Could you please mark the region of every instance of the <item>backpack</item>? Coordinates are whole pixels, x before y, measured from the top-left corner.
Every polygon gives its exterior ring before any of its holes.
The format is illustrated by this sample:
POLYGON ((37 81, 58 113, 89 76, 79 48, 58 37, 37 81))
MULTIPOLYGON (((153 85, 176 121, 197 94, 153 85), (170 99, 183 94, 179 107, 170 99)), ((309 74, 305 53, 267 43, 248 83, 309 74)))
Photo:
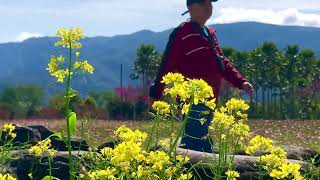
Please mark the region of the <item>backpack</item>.
POLYGON ((154 81, 149 90, 149 97, 154 98, 158 98, 156 97, 157 93, 157 90, 159 87, 161 80, 161 76, 164 66, 165 62, 166 63, 169 52, 170 49, 173 41, 176 36, 176 35, 180 28, 180 26, 178 27, 176 27, 170 35, 169 38, 169 40, 166 46, 163 57, 161 61, 160 67, 156 77, 154 81))

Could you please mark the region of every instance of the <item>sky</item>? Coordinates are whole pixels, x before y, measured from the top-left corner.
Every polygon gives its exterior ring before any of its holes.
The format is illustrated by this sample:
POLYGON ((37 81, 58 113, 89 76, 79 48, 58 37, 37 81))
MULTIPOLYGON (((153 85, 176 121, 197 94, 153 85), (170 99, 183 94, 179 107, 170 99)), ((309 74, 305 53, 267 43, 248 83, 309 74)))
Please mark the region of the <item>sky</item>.
MULTIPOLYGON (((31 37, 54 36, 57 29, 64 27, 68 28, 73 27, 80 27, 84 30, 84 34, 89 37, 96 36, 112 36, 122 34, 128 34, 145 29, 159 32, 176 26, 188 18, 188 15, 180 16, 186 9, 186 0, 0 0, 0 43, 9 42, 19 42, 31 37)), ((269 1, 265 0, 220 0, 213 4, 213 15, 207 24, 240 22, 247 21, 252 21, 282 25, 292 25, 316 27, 320 27, 320 0, 273 0, 269 1)))

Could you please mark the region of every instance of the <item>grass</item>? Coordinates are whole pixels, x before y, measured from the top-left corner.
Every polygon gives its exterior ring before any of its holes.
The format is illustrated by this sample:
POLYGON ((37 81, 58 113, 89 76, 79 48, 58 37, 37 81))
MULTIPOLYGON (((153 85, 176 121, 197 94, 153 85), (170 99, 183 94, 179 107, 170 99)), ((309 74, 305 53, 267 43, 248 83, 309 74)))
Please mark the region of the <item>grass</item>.
MULTIPOLYGON (((320 152, 320 120, 308 120, 304 121, 288 120, 249 120, 248 123, 251 129, 252 135, 261 135, 273 139, 276 145, 284 146, 285 145, 296 145, 310 148, 320 152)), ((127 121, 107 120, 109 121, 101 120, 83 119, 78 121, 78 130, 76 136, 81 136, 81 124, 83 124, 83 137, 88 142, 91 147, 96 147, 105 142, 113 139, 113 130, 122 125, 126 125, 131 128, 138 129, 148 132, 151 130, 152 124, 150 121, 127 121)), ((29 120, 14 120, 9 122, 21 125, 29 125, 40 124, 47 127, 54 132, 61 131, 65 133, 65 124, 64 120, 47 120, 31 119, 29 120)), ((159 131, 160 137, 168 137, 171 127, 170 122, 162 122, 161 130, 159 131)), ((10 121, 0 121, 1 126, 5 123, 10 121)), ((174 127, 177 127, 177 122, 174 127)))

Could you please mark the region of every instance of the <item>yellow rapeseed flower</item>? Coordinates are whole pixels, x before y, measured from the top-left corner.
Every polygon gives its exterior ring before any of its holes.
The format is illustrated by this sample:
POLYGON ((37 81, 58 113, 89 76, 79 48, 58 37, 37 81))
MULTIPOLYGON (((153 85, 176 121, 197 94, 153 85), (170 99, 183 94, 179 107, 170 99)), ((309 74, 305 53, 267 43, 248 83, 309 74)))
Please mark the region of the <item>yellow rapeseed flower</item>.
POLYGON ((150 167, 146 166, 139 165, 137 171, 132 173, 133 178, 134 177, 138 177, 138 179, 152 179, 152 170, 151 172, 150 167))
POLYGON ((82 63, 77 61, 73 64, 73 68, 76 70, 78 70, 82 65, 82 63))
POLYGON ((282 158, 274 154, 268 154, 266 155, 261 156, 261 162, 263 165, 264 169, 268 171, 269 172, 274 171, 272 170, 277 169, 281 167, 283 163, 287 162, 282 158))
POLYGON ((89 64, 87 60, 86 60, 82 62, 76 61, 73 65, 74 70, 76 70, 81 69, 83 73, 88 73, 93 74, 94 69, 92 65, 89 64))
POLYGON ((269 175, 274 178, 277 179, 284 179, 282 178, 283 176, 283 172, 282 171, 277 169, 273 169, 269 175))
POLYGON ((161 83, 163 83, 167 85, 172 84, 172 85, 177 84, 179 84, 183 82, 185 78, 182 74, 178 73, 174 73, 170 72, 164 76, 163 77, 161 83))
POLYGON ((234 123, 235 123, 235 120, 233 116, 231 115, 229 115, 218 110, 216 110, 213 117, 212 122, 209 128, 215 130, 219 131, 220 132, 229 132, 229 131, 234 123))
POLYGON ((82 29, 78 28, 70 28, 68 31, 66 28, 62 28, 57 31, 56 35, 60 37, 60 40, 55 43, 55 46, 61 46, 65 48, 67 48, 78 49, 82 47, 82 44, 79 42, 78 41, 84 37, 82 29))
POLYGON ((144 161, 146 158, 144 154, 146 153, 143 151, 136 157, 136 159, 139 163, 140 162, 144 161))
POLYGON ((134 131, 129 128, 128 128, 125 126, 121 126, 113 133, 117 136, 123 141, 127 142, 131 141, 135 143, 140 143, 145 141, 147 137, 147 133, 143 132, 139 131, 141 130, 136 130, 134 131))
POLYGON ((48 64, 48 68, 45 70, 48 70, 50 74, 52 74, 58 70, 59 66, 57 59, 55 56, 51 56, 50 59, 49 63, 48 64))
POLYGON ((188 79, 188 83, 189 83, 187 91, 188 91, 189 95, 189 96, 194 98, 194 104, 196 105, 200 102, 205 103, 207 99, 212 98, 214 97, 212 87, 207 84, 204 80, 200 79, 188 79))
POLYGON ((6 123, 8 124, 4 124, 3 129, 4 132, 6 132, 10 133, 14 131, 15 127, 12 123, 6 123))
POLYGON ((170 167, 166 169, 165 172, 165 173, 167 177, 171 177, 172 176, 176 173, 177 169, 176 167, 170 167))
POLYGON ((177 180, 187 180, 191 179, 193 175, 191 174, 193 173, 189 173, 187 174, 182 174, 179 176, 177 180))
POLYGON ((167 103, 163 101, 155 101, 152 106, 152 107, 157 113, 158 114, 162 115, 166 115, 170 113, 170 105, 167 103))
POLYGON ((133 131, 125 126, 121 126, 113 133, 116 135, 120 138, 123 142, 116 146, 112 151, 112 153, 111 162, 117 166, 118 166, 124 171, 128 171, 130 167, 130 163, 134 160, 138 161, 139 162, 144 160, 144 152, 141 147, 142 143, 146 140, 147 136, 147 134, 138 130, 133 131))
POLYGON ((114 168, 106 168, 108 169, 94 171, 87 174, 87 176, 88 176, 90 180, 116 180, 115 173, 116 175, 116 169, 114 168))
POLYGON ((301 165, 294 163, 283 163, 279 169, 273 169, 270 174, 271 177, 278 179, 284 179, 288 177, 290 175, 294 177, 294 179, 304 179, 301 175, 299 171, 301 167, 301 165))
POLYGON ((201 125, 204 125, 207 121, 207 119, 203 118, 202 117, 199 121, 201 125))
POLYGON ((103 157, 107 158, 111 158, 113 150, 112 148, 108 147, 104 147, 104 148, 100 150, 100 154, 101 153, 103 157))
POLYGON ((161 147, 165 149, 169 149, 170 147, 170 138, 166 138, 159 141, 161 147))
POLYGON ((16 133, 13 133, 14 129, 15 131, 15 126, 11 123, 6 123, 8 124, 4 124, 2 131, 5 132, 7 132, 7 136, 13 139, 16 137, 16 133))
POLYGON ((280 147, 275 147, 277 148, 273 148, 271 151, 271 154, 273 154, 279 157, 279 158, 286 159, 287 159, 287 154, 284 150, 284 149, 280 147))
POLYGON ((250 155, 256 155, 256 154, 260 155, 267 152, 270 152, 273 148, 272 140, 268 138, 265 138, 261 136, 257 135, 250 141, 250 145, 246 148, 246 153, 250 155))
POLYGON ((234 116, 240 121, 247 121, 248 119, 248 114, 240 112, 239 110, 238 112, 236 112, 234 116))
POLYGON ((206 100, 205 105, 211 109, 211 110, 215 110, 216 106, 216 102, 215 104, 216 99, 212 99, 212 100, 207 101, 206 100))
POLYGON ((49 139, 45 139, 47 140, 39 141, 37 144, 37 145, 31 147, 28 151, 30 155, 33 155, 38 157, 47 156, 52 157, 56 155, 57 151, 53 149, 51 149, 51 140, 49 139))
POLYGON ((41 157, 43 155, 42 150, 39 146, 32 146, 28 151, 30 155, 35 155, 33 156, 41 157))
POLYGON ((8 173, 4 174, 0 173, 0 180, 15 180, 17 179, 8 173))
POLYGON ((86 59, 84 62, 83 60, 82 69, 83 72, 89 72, 87 73, 93 74, 94 69, 92 65, 88 63, 88 62, 86 59))
POLYGON ((184 102, 190 99, 190 95, 187 90, 188 82, 185 81, 185 82, 175 84, 174 86, 170 87, 164 89, 164 95, 170 95, 171 98, 174 99, 178 97, 179 97, 182 102, 184 102))
POLYGON ((245 124, 242 122, 237 122, 239 123, 235 123, 232 127, 230 131, 230 134, 234 137, 232 138, 237 139, 241 141, 242 141, 250 137, 250 127, 246 124, 245 124))
MULTIPOLYGON (((204 80, 200 79, 188 79, 188 78, 185 80, 184 76, 178 73, 171 73, 171 72, 164 76, 162 81, 161 82, 166 84, 167 86, 164 90, 164 94, 166 95, 170 95, 170 97, 174 99, 175 98, 179 97, 182 102, 190 101, 191 96, 193 99, 193 103, 197 105, 199 103, 204 103, 209 99, 213 98, 213 92, 212 87, 207 84, 204 80)), ((207 103, 209 104, 211 109, 213 106, 212 101, 207 103)))
POLYGON ((286 159, 287 159, 286 153, 283 149, 279 147, 276 147, 271 149, 270 154, 265 155, 261 156, 261 163, 266 171, 270 173, 268 174, 275 179, 284 179, 292 177, 296 180, 300 180, 304 179, 302 175, 301 177, 300 171, 301 165, 293 163, 287 163, 286 159))
MULTIPOLYGON (((47 70, 49 71, 50 75, 55 77, 57 78, 57 82, 63 83, 66 77, 71 76, 73 76, 74 72, 79 69, 81 69, 84 73, 88 73, 93 74, 94 69, 92 65, 87 62, 89 61, 85 60, 81 62, 75 62, 73 65, 73 69, 66 68, 66 69, 62 68, 63 62, 65 61, 65 57, 61 55, 57 57, 55 56, 51 56, 49 61, 47 70)), ((66 28, 62 28, 58 30, 56 34, 60 37, 60 40, 55 43, 55 46, 61 46, 65 48, 69 48, 74 49, 78 49, 82 46, 80 42, 77 42, 84 37, 82 30, 79 28, 70 28, 68 31, 66 28)), ((77 59, 80 56, 80 52, 76 51, 75 53, 77 59)))
POLYGON ((239 172, 235 171, 232 171, 230 170, 225 173, 227 176, 227 180, 236 180, 237 177, 241 177, 240 176, 239 172))
POLYGON ((138 155, 142 152, 141 143, 138 143, 131 141, 127 142, 123 142, 116 146, 113 151, 113 157, 111 158, 111 162, 117 166, 122 167, 120 168, 124 171, 127 171, 130 167, 130 165, 131 161, 135 160, 140 156, 138 155))
POLYGON ((189 156, 185 155, 186 156, 178 155, 175 157, 178 162, 179 165, 183 165, 189 162, 190 159, 189 156))
POLYGON ((146 162, 151 165, 152 169, 157 172, 163 170, 163 169, 165 165, 169 165, 171 162, 170 163, 170 158, 165 152, 161 151, 157 151, 155 152, 151 151, 148 157, 146 157, 146 162))
POLYGON ((249 105, 246 104, 244 100, 233 98, 229 100, 226 104, 227 109, 229 114, 232 114, 234 112, 238 112, 238 111, 242 112, 247 110, 249 109, 249 105))
POLYGON ((57 78, 57 82, 63 83, 65 78, 68 76, 68 72, 70 72, 66 69, 64 70, 58 70, 52 73, 51 75, 57 78))
POLYGON ((61 55, 60 56, 56 58, 59 63, 60 63, 64 62, 65 58, 61 55))
POLYGON ((188 103, 184 103, 181 111, 182 115, 187 114, 188 113, 190 108, 190 104, 188 103))

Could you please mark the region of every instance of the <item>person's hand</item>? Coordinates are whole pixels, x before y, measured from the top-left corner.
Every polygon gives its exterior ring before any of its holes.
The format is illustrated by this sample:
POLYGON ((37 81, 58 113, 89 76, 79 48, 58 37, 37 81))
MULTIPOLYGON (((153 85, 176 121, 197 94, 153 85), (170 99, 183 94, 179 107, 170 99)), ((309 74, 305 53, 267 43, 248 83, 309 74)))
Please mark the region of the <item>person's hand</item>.
POLYGON ((244 82, 246 83, 243 83, 242 87, 245 92, 251 97, 253 96, 253 90, 254 92, 253 86, 248 82, 244 82))

